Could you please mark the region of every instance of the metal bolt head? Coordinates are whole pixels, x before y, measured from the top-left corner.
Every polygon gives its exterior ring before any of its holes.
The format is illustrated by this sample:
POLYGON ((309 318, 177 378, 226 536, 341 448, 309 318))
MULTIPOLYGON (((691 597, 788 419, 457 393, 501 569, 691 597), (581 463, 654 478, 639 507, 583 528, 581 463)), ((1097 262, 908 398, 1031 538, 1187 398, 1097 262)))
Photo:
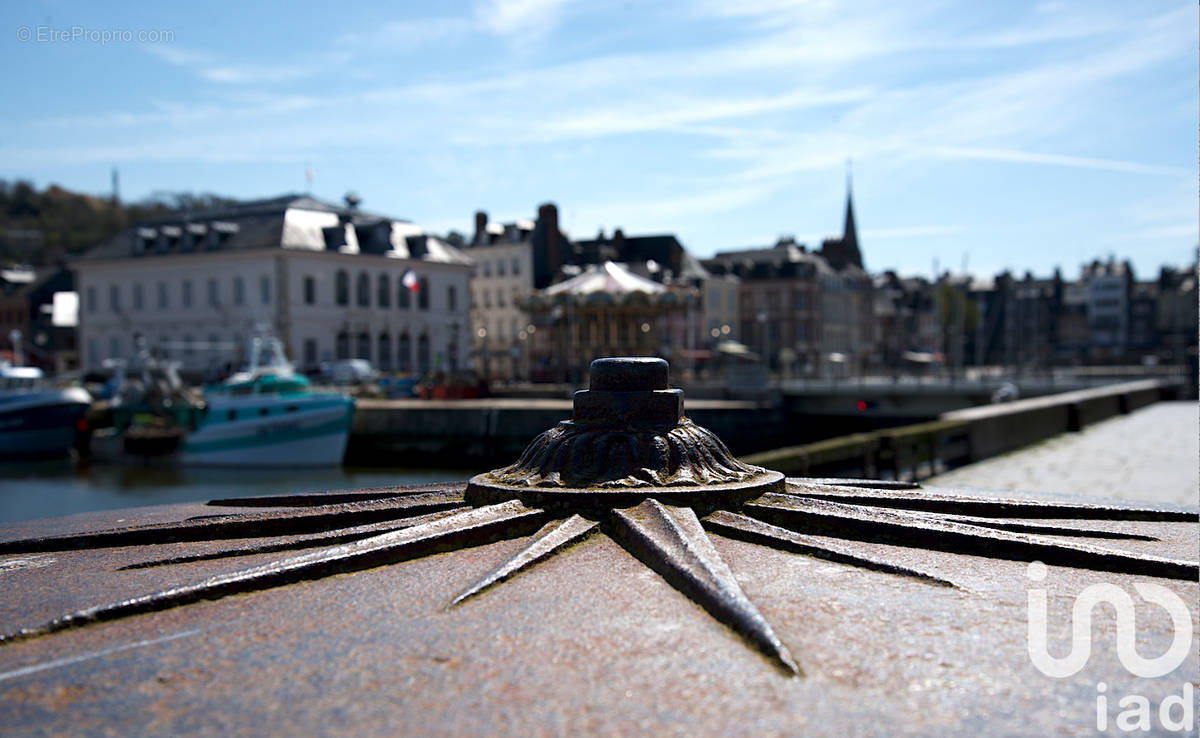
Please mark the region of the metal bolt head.
POLYGON ((624 392, 664 390, 668 389, 669 365, 664 359, 653 357, 613 357, 594 360, 590 366, 590 390, 624 392))

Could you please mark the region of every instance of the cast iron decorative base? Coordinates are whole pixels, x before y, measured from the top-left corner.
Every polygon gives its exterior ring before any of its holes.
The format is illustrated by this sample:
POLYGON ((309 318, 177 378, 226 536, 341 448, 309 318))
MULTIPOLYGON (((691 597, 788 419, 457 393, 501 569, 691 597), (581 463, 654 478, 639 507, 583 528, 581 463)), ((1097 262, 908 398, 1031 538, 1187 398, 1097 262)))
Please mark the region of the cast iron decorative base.
POLYGON ((657 499, 691 505, 736 504, 768 492, 782 492, 784 475, 736 460, 716 435, 683 417, 683 391, 668 388, 668 363, 652 358, 601 359, 592 363, 590 389, 576 392, 574 418, 542 433, 528 446, 516 464, 475 476, 468 485, 467 500, 477 504, 519 499, 527 504, 610 508, 637 503, 651 494, 657 499))

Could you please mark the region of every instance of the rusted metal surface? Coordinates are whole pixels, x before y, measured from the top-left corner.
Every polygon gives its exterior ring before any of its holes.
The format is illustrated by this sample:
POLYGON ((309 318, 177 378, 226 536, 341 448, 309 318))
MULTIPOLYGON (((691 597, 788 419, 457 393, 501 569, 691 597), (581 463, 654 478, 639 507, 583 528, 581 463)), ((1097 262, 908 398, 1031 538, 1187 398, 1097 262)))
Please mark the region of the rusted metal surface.
POLYGON ((747 597, 705 533, 692 508, 667 506, 650 499, 633 508, 615 510, 612 517, 614 537, 636 556, 675 587, 690 597, 719 620, 741 633, 759 649, 771 657, 790 675, 800 674, 800 669, 767 622, 747 597))
MULTIPOLYGON (((914 485, 840 480, 795 480, 747 498, 717 486, 696 485, 682 501, 658 487, 596 491, 538 506, 521 497, 479 499, 460 484, 240 500, 151 510, 131 521, 128 514, 104 514, 0 528, 0 634, 0 712, 21 732, 226 733, 482 733, 829 734, 1092 733, 1095 723, 1095 682, 1104 680, 1112 694, 1174 689, 1197 672, 1195 650, 1169 679, 1147 685, 1101 652, 1074 678, 1054 681, 1033 671, 1026 653, 1028 562, 1048 563, 1060 608, 1088 584, 1154 581, 1195 604, 1198 593, 1196 509, 1127 507, 1010 496, 1000 501, 914 485)), ((1161 654, 1173 637, 1161 618, 1138 632, 1139 651, 1161 654)), ((606 392, 641 379, 637 367, 620 366, 599 382, 606 392)))

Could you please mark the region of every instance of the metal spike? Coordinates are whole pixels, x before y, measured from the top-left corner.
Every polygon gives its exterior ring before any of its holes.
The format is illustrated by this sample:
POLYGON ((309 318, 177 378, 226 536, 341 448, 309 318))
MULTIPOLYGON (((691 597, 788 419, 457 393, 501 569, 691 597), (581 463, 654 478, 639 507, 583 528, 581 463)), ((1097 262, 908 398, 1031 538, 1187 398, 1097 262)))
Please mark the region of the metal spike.
POLYGON ((1080 568, 1196 581, 1200 575, 1200 562, 1178 560, 1105 548, 943 520, 930 515, 807 498, 795 495, 767 494, 745 505, 743 509, 748 514, 796 530, 839 537, 1024 561, 1041 560, 1046 563, 1080 568))
POLYGON ((835 562, 848 564, 881 572, 916 578, 938 585, 966 589, 952 581, 915 569, 874 557, 866 556, 848 546, 844 546, 832 541, 798 533, 739 514, 726 511, 717 511, 702 519, 705 528, 727 536, 788 551, 800 553, 835 562))
POLYGON ((314 533, 443 510, 463 505, 461 491, 440 491, 401 498, 330 504, 303 510, 284 510, 201 517, 184 521, 136 526, 72 535, 44 537, 0 542, 0 554, 25 553, 167 543, 314 533))
MULTIPOLYGON (((1017 532, 1033 533, 1044 535, 1152 541, 1161 540, 1148 535, 1109 530, 1102 530, 1064 525, 1059 523, 1040 523, 961 515, 942 515, 938 517, 943 520, 1017 532)), ((911 514, 933 514, 911 511, 911 514)))
POLYGON ((800 675, 801 671, 786 648, 757 609, 746 596, 708 537, 692 509, 664 505, 651 498, 634 507, 614 510, 611 518, 613 537, 644 563, 722 622, 734 628, 791 674, 800 675))
POLYGON ((165 590, 130 600, 93 607, 64 616, 38 627, 0 636, 0 643, 51 633, 92 623, 112 620, 133 615, 164 610, 205 599, 218 599, 232 594, 264 590, 306 579, 316 579, 335 574, 366 569, 443 550, 458 549, 532 532, 543 521, 543 510, 528 508, 516 500, 504 503, 468 510, 428 523, 210 578, 201 582, 165 590))
POLYGON ((879 480, 848 478, 805 478, 789 479, 789 482, 798 482, 808 484, 844 486, 872 489, 901 489, 905 490, 920 489, 921 485, 917 482, 898 480, 879 480))
POLYGON ((463 484, 459 482, 444 482, 408 487, 368 488, 327 492, 296 493, 215 499, 205 503, 210 506, 233 507, 293 507, 316 506, 348 502, 360 502, 373 500, 403 498, 447 491, 461 493, 463 484))
POLYGON ((1082 502, 1053 502, 1012 497, 983 497, 948 494, 935 494, 917 490, 873 489, 869 492, 814 484, 807 480, 789 479, 787 484, 788 494, 807 498, 829 500, 843 503, 956 514, 1006 518, 1049 518, 1179 522, 1200 522, 1196 511, 1170 507, 1136 506, 1082 502))
POLYGON ((194 562, 310 548, 322 545, 334 545, 362 539, 385 532, 408 528, 455 514, 467 506, 461 507, 400 520, 356 526, 330 532, 289 537, 284 541, 226 548, 218 551, 143 561, 119 567, 118 571, 194 562))
POLYGON ((563 548, 587 537, 598 529, 599 523, 584 518, 576 514, 564 520, 551 522, 544 527, 526 548, 457 596, 446 608, 451 608, 491 586, 508 579, 520 571, 542 561, 563 548))

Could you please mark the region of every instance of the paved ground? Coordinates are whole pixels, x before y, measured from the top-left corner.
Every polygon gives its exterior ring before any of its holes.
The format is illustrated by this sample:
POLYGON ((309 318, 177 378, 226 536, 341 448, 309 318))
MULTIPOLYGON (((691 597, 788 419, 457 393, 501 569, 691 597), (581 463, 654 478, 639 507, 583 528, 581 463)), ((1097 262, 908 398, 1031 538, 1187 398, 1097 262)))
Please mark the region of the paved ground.
POLYGON ((924 481, 927 486, 964 486, 1011 490, 1031 490, 1196 505, 1200 500, 1200 415, 1196 402, 1156 403, 1126 416, 1120 416, 1085 428, 1082 432, 1063 434, 1031 447, 960 468, 924 481))

